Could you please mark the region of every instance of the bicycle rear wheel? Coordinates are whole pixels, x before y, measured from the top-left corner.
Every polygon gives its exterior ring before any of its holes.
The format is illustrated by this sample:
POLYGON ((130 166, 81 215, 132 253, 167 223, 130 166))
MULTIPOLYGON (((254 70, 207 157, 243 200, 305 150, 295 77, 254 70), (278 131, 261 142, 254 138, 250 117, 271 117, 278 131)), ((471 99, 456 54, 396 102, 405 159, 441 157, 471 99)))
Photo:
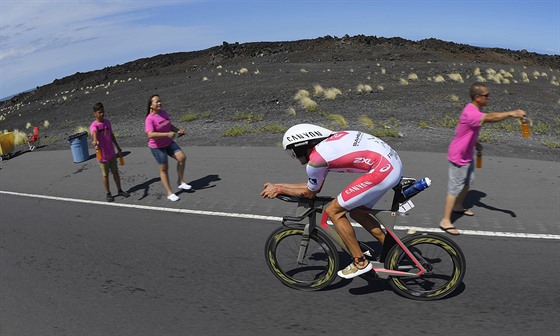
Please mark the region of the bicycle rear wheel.
POLYGON ((339 267, 339 259, 338 252, 335 246, 332 242, 322 231, 316 230, 310 234, 306 252, 301 263, 298 260, 298 255, 303 239, 304 225, 298 225, 290 227, 280 227, 271 234, 267 240, 265 246, 266 262, 273 274, 285 285, 295 289, 312 291, 321 289, 329 285, 336 277, 336 273, 339 267))
MULTIPOLYGON (((464 255, 458 245, 451 240, 438 234, 426 234, 411 235, 402 241, 415 256, 426 269, 427 273, 418 277, 408 277, 392 276, 387 280, 396 293, 408 298, 418 300, 434 300, 442 298, 452 293, 462 282, 466 268, 466 263, 464 255)), ((410 259, 400 246, 395 245, 389 252, 385 261, 385 269, 398 270, 416 273, 420 270, 410 259)))

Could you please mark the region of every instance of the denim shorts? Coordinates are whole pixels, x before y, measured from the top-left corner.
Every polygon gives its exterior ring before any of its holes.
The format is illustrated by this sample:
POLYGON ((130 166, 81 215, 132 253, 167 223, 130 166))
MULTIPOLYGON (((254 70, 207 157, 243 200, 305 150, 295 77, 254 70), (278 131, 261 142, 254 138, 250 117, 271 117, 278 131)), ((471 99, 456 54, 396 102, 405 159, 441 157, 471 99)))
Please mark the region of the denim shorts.
POLYGON ((179 145, 174 142, 172 142, 169 146, 161 148, 154 148, 150 147, 152 153, 158 164, 167 164, 168 162, 168 156, 173 156, 176 152, 181 151, 181 149, 179 145))
POLYGON ((449 161, 449 167, 448 174, 449 172, 448 189, 448 194, 454 196, 458 196, 464 187, 464 186, 468 186, 473 183, 474 179, 474 164, 472 161, 464 166, 459 166, 449 161))

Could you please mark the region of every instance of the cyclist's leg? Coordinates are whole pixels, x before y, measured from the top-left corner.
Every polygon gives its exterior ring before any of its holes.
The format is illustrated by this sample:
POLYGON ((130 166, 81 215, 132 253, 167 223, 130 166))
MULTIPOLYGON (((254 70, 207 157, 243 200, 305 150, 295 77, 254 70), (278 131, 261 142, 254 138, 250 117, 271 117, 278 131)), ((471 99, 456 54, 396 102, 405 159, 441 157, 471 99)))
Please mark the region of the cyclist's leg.
MULTIPOLYGON (((334 224, 337 231, 340 236, 347 247, 353 258, 360 258, 364 256, 362 252, 357 241, 354 229, 346 216, 346 214, 348 211, 341 206, 337 198, 335 198, 325 209, 326 213, 334 224)), ((358 263, 358 267, 366 266, 367 262, 358 263)))
POLYGON ((338 276, 348 279, 364 274, 372 269, 372 264, 365 258, 356 238, 354 230, 346 216, 347 210, 342 207, 336 198, 325 209, 331 220, 334 224, 339 236, 341 237, 353 258, 353 262, 343 269, 337 272, 338 276))
POLYGON ((339 196, 342 200, 344 208, 357 210, 350 210, 350 216, 359 223, 379 241, 383 246, 385 235, 381 229, 380 225, 371 215, 355 208, 362 206, 372 208, 382 198, 384 194, 398 183, 401 177, 401 165, 399 160, 392 163, 391 169, 380 171, 373 171, 363 175, 355 181, 345 190, 339 196), (342 195, 350 190, 355 190, 355 185, 363 186, 367 186, 359 192, 355 192, 353 196, 344 198, 342 195))
POLYGON ((352 210, 349 212, 351 217, 363 227, 373 236, 378 240, 382 246, 384 242, 385 234, 381 228, 379 223, 368 213, 360 210, 352 210))

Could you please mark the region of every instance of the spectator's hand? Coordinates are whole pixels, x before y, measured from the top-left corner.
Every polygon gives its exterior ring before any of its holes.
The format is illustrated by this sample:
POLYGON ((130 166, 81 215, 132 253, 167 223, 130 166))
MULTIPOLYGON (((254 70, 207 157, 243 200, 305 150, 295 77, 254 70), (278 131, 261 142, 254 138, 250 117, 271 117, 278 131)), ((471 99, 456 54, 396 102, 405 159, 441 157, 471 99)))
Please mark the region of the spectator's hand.
POLYGON ((520 118, 521 119, 526 117, 527 116, 526 112, 520 109, 513 111, 514 115, 512 115, 516 118, 520 118))
POLYGON ((168 132, 168 138, 172 138, 172 139, 176 137, 176 133, 171 131, 172 132, 168 132))

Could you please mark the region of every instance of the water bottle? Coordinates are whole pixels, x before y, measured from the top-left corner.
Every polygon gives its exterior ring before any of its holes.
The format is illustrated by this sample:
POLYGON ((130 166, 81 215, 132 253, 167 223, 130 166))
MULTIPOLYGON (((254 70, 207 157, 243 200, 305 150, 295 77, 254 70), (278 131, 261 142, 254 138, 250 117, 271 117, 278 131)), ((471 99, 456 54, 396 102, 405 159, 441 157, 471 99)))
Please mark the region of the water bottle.
POLYGON ((120 167, 121 166, 125 165, 124 164, 124 158, 122 154, 119 156, 120 167))
POLYGON ((403 195, 407 198, 410 198, 423 190, 427 188, 431 185, 431 180, 427 177, 426 177, 422 179, 415 182, 415 183, 408 187, 402 190, 403 195))
POLYGON ((476 158, 476 168, 482 168, 482 151, 477 151, 476 158))
POLYGON ((100 148, 98 146, 96 149, 96 154, 97 160, 101 162, 102 158, 102 153, 100 148))
POLYGON ((531 134, 530 130, 529 123, 528 119, 526 117, 522 119, 521 128, 522 132, 522 136, 525 138, 528 138, 531 134))

